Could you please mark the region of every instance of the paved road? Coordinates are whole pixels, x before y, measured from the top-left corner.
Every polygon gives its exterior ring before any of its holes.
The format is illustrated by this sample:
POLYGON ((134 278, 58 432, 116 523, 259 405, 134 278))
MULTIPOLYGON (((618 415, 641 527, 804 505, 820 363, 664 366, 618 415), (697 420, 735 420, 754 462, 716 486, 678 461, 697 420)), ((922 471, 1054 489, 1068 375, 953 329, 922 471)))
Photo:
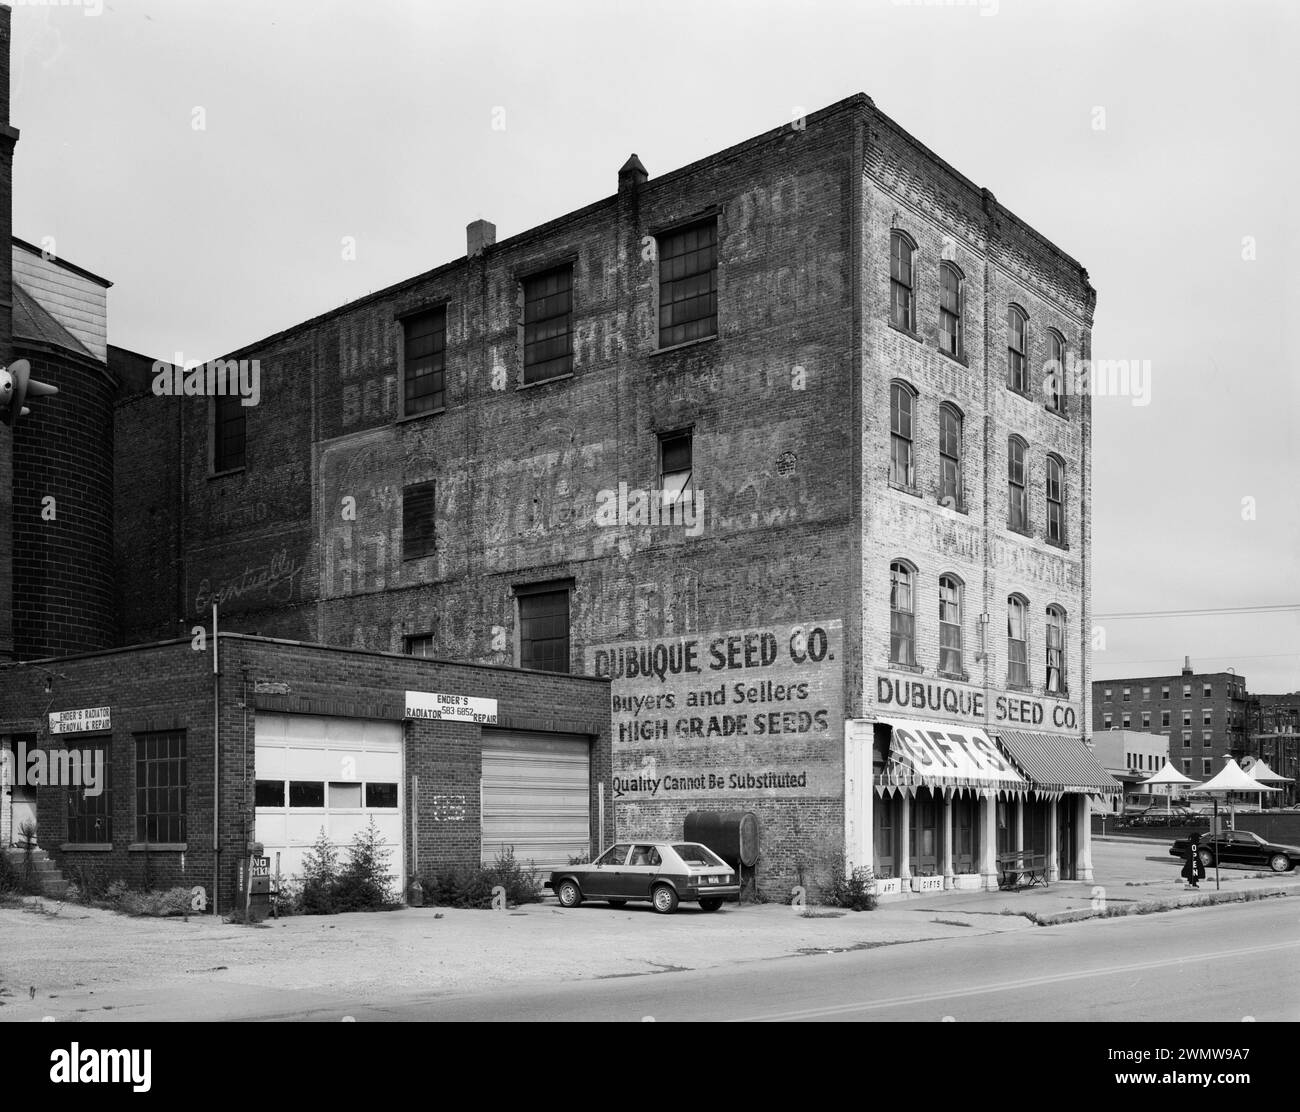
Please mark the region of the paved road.
POLYGON ((1012 1020, 1150 1021, 1163 1020, 1234 1022, 1300 1019, 1300 918, 1293 900, 1099 921, 991 935, 785 958, 702 972, 676 971, 466 996, 412 996, 380 1006, 351 1009, 342 998, 323 1007, 262 1018, 336 1020, 351 1013, 358 1022, 392 1020, 639 1021, 651 1016, 657 1021, 710 1020, 767 1021, 841 1020, 978 1022, 1012 1020))

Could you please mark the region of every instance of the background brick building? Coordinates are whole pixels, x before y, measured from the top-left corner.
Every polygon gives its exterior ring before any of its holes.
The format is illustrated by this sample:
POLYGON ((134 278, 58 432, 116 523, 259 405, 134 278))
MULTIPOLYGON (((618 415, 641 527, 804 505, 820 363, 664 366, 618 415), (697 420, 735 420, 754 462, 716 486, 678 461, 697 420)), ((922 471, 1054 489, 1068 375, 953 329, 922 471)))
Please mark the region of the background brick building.
POLYGON ((1096 730, 1131 729, 1163 734, 1169 738, 1169 756, 1176 769, 1195 779, 1206 779, 1221 767, 1220 759, 1226 752, 1238 760, 1245 754, 1246 728, 1246 678, 1231 672, 1195 673, 1187 660, 1180 674, 1095 681, 1092 686, 1093 716, 1096 730))

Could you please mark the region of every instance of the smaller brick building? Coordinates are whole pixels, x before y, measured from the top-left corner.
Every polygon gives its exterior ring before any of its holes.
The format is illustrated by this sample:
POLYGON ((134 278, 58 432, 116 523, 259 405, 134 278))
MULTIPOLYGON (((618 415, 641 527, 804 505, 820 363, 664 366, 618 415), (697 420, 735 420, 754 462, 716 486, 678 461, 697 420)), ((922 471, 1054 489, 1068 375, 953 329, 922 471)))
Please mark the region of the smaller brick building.
POLYGON ((339 845, 373 819, 393 851, 392 870, 403 894, 411 876, 492 860, 505 845, 543 868, 601 848, 613 836, 609 683, 599 678, 428 659, 223 633, 214 638, 175 640, 124 649, 0 666, 0 843, 16 841, 24 821, 35 820, 39 842, 72 880, 82 868, 135 885, 201 887, 217 912, 231 907, 236 865, 254 839, 291 876, 322 829, 339 845))

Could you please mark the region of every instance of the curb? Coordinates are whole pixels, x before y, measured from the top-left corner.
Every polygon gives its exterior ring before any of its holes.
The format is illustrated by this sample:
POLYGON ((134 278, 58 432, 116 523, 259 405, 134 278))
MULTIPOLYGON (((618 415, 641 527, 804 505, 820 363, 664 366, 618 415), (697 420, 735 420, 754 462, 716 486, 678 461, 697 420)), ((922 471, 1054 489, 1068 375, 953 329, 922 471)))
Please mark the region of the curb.
POLYGON ((1050 926, 1087 920, 1144 915, 1230 903, 1256 902, 1263 899, 1289 896, 1295 894, 1292 890, 1285 888, 1255 889, 1248 892, 1223 892, 1211 893, 1182 902, 1150 901, 1130 905, 1100 909, 1085 909, 1047 914, 1026 913, 1037 926, 1050 926))

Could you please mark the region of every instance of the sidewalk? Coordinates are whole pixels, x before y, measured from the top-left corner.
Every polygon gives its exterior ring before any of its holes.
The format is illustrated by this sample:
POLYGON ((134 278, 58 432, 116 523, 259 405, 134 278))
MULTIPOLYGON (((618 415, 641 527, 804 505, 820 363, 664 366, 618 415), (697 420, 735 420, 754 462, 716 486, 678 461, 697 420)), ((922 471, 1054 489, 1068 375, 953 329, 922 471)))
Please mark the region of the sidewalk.
POLYGON ((392 913, 284 918, 253 929, 202 916, 188 919, 138 919, 48 900, 18 909, 0 909, 0 1021, 65 1020, 272 1018, 334 999, 358 1007, 408 994, 472 993, 527 984, 650 975, 684 969, 700 970, 795 956, 1029 931, 1090 918, 1285 894, 1300 895, 1300 877, 1224 869, 1219 894, 1210 875, 1199 892, 1187 891, 1167 847, 1100 843, 1093 847, 1097 884, 1074 882, 1012 892, 943 892, 885 901, 872 913, 779 904, 726 905, 711 915, 685 904, 676 915, 657 915, 647 904, 615 909, 597 903, 564 910, 552 899, 503 912, 407 908, 392 913))

